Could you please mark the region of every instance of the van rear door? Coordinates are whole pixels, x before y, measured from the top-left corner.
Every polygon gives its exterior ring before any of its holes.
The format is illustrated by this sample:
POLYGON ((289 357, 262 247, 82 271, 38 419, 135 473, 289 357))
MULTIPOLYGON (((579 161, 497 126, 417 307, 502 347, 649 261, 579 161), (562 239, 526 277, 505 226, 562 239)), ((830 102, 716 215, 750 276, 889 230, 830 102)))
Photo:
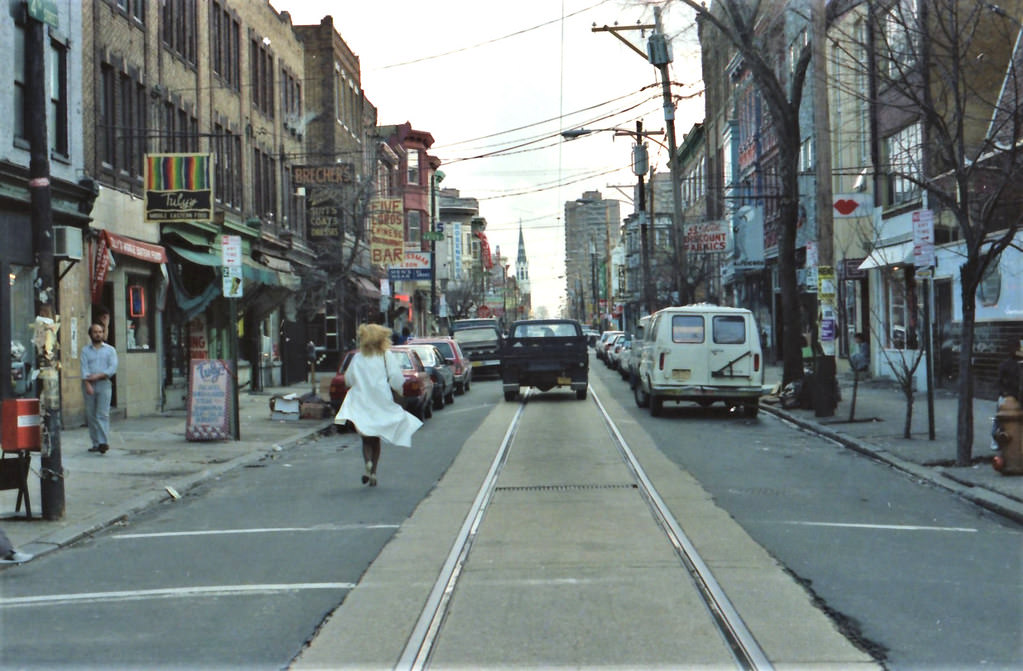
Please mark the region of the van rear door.
POLYGON ((709 352, 707 377, 711 384, 724 386, 735 385, 748 385, 759 364, 760 354, 759 340, 755 340, 749 315, 729 313, 731 314, 708 314, 707 348, 709 352))

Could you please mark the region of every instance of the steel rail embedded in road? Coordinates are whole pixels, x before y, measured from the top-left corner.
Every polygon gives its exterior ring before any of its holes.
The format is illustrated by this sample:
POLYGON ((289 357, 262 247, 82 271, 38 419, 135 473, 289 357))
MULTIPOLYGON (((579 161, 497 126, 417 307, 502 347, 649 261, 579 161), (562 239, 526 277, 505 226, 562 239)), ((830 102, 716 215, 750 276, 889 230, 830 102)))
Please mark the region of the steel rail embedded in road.
POLYGON ((597 395, 591 388, 590 394, 600 411, 613 438, 639 482, 639 487, 673 546, 690 573, 717 626, 742 668, 764 670, 774 669, 772 664, 721 587, 668 507, 658 493, 597 395))
POLYGON ((526 407, 523 401, 519 406, 505 434, 499 449, 482 484, 451 549, 396 667, 400 669, 416 670, 425 668, 447 609, 453 591, 486 508, 492 498, 500 470, 506 459, 507 453, 526 407))
MULTIPOLYGON (((725 641, 739 668, 761 671, 773 670, 773 666, 737 611, 651 482, 615 423, 591 387, 589 392, 606 425, 611 438, 637 481, 637 486, 688 572, 701 599, 705 603, 711 619, 725 641)), ((402 670, 419 670, 427 667, 448 611, 449 604, 483 517, 492 500, 501 471, 522 419, 528 398, 533 394, 531 390, 524 395, 464 521, 395 668, 402 670)))

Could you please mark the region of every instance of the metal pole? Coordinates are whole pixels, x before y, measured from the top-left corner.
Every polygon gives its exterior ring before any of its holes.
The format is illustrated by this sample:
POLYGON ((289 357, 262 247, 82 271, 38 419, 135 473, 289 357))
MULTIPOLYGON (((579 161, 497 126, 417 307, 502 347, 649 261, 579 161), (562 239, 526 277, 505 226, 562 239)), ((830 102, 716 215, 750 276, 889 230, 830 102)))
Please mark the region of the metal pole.
MULTIPOLYGON (((671 180, 673 211, 672 229, 673 247, 675 258, 675 287, 679 304, 688 302, 683 294, 688 292, 685 268, 686 260, 684 244, 683 218, 680 192, 681 178, 678 165, 675 129, 675 109, 671 91, 671 83, 668 64, 664 63, 658 66, 661 77, 664 116, 669 153, 668 164, 671 180)), ((654 6, 656 33, 662 33, 661 8, 654 6)))
MULTIPOLYGON (((231 385, 232 391, 232 432, 235 440, 240 440, 239 397, 237 380, 238 370, 238 359, 239 349, 237 319, 237 299, 233 298, 229 298, 229 331, 230 335, 229 340, 233 365, 233 374, 235 378, 231 385)), ((261 370, 256 369, 257 374, 261 374, 261 370)))
MULTIPOLYGON (((25 122, 30 144, 29 188, 35 252, 37 257, 36 308, 37 319, 51 320, 59 327, 57 308, 57 293, 54 252, 47 124, 45 61, 46 40, 43 22, 29 16, 26 32, 27 113, 25 122)), ((59 372, 59 339, 55 339, 52 348, 37 343, 37 362, 41 384, 40 403, 43 425, 41 453, 41 497, 42 517, 47 520, 62 520, 65 513, 65 498, 61 452, 61 402, 59 372)))
POLYGON ((925 290, 923 312, 924 310, 924 347, 927 394, 928 422, 928 434, 929 440, 935 441, 934 392, 932 346, 931 303, 933 292, 933 280, 925 279, 922 284, 925 290))

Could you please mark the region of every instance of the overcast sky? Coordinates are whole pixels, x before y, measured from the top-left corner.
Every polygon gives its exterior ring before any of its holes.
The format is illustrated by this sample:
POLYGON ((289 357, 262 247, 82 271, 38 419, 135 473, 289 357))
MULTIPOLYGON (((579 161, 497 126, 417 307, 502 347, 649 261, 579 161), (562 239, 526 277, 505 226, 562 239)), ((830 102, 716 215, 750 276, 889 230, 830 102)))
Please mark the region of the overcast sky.
MULTIPOLYGON (((634 0, 518 0, 514 3, 473 0, 270 0, 277 11, 289 11, 296 25, 317 23, 328 13, 348 47, 360 58, 363 90, 377 109, 381 126, 409 121, 415 129, 431 133, 435 141, 430 153, 442 160, 443 187, 457 188, 463 197, 477 197, 491 245, 515 262, 520 221, 523 229, 535 307, 544 304, 553 315, 564 295, 564 204, 592 189, 623 202, 622 215, 631 211, 631 140, 605 131, 564 143, 559 133, 570 128, 634 128, 636 119, 643 119, 645 131, 665 128, 658 71, 609 32, 593 32, 592 27, 653 23, 653 3, 634 0)), ((663 15, 666 33, 673 38, 675 95, 697 96, 680 104, 675 119, 678 142, 703 116, 698 48, 691 12, 676 3, 666 4, 663 15)), ((650 143, 652 164, 666 172, 666 152, 650 143)), ((648 33, 633 29, 622 34, 644 51, 648 33)))

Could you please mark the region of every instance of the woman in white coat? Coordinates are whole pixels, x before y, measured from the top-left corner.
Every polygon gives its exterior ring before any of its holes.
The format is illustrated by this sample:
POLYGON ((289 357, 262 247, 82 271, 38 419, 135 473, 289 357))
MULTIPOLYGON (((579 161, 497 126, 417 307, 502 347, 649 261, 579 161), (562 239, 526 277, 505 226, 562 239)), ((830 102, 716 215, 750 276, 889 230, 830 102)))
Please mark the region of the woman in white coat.
POLYGON ((361 482, 375 487, 377 483, 376 473, 381 452, 381 438, 399 446, 410 447, 412 435, 423 423, 393 401, 392 390, 400 392, 404 383, 404 376, 394 355, 388 352, 391 342, 391 331, 382 325, 364 324, 358 330, 359 351, 354 356, 345 372, 345 382, 349 390, 335 418, 335 424, 352 423, 362 438, 365 471, 361 482))

